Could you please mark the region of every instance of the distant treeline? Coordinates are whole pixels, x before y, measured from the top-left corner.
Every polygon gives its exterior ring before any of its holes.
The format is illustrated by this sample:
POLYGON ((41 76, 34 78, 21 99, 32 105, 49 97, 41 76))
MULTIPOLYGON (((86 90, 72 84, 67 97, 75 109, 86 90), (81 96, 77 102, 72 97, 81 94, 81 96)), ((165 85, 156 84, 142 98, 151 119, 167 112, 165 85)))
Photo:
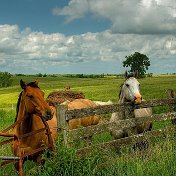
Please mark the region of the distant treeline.
MULTIPOLYGON (((124 74, 67 74, 63 75, 64 77, 77 78, 124 78, 124 74)), ((152 77, 153 75, 153 73, 149 73, 144 76, 146 77, 152 77)))
MULTIPOLYGON (((115 78, 122 79, 124 78, 124 74, 45 74, 47 73, 43 74, 41 73, 29 75, 30 74, 13 74, 6 72, 0 72, 0 87, 7 87, 12 85, 12 77, 15 76, 32 77, 60 77, 77 78, 115 78)), ((145 74, 145 77, 153 77, 153 73, 147 73, 149 74, 145 74)), ((176 73, 167 73, 165 74, 160 74, 163 75, 176 75, 176 73)))
POLYGON ((33 77, 56 77, 59 75, 55 74, 48 74, 44 73, 46 74, 38 73, 36 74, 31 74, 33 75, 25 74, 16 74, 13 76, 20 76, 33 77))
POLYGON ((64 77, 75 78, 104 78, 104 74, 68 74, 64 75, 64 77))
POLYGON ((124 76, 120 74, 47 74, 37 73, 39 74, 31 75, 19 74, 15 74, 15 76, 27 76, 31 77, 29 76, 38 77, 57 77, 59 76, 71 78, 102 78, 113 77, 120 78, 124 76))
MULTIPOLYGON (((25 74, 27 75, 23 74, 15 74, 12 76, 21 76, 32 77, 30 76, 35 77, 61 77, 76 78, 124 78, 124 74, 45 74, 40 73, 36 74, 30 75, 25 74)), ((146 77, 152 77, 156 75, 152 73, 148 73, 144 75, 144 79, 146 77)), ((176 73, 166 73, 164 74, 159 74, 162 75, 176 75, 176 73)))

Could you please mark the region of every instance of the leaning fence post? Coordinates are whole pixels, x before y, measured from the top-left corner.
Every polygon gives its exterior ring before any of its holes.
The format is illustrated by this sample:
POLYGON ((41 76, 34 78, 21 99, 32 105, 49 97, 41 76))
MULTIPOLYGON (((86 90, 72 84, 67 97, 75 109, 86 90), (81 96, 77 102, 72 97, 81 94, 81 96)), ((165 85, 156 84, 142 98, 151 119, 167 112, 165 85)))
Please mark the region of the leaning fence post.
POLYGON ((66 147, 68 143, 67 136, 68 126, 68 122, 66 120, 66 111, 68 110, 68 106, 66 105, 58 105, 56 109, 56 113, 57 119, 58 124, 57 124, 59 131, 63 134, 63 138, 64 144, 66 147))
MULTIPOLYGON (((167 92, 166 92, 169 98, 174 98, 176 101, 176 92, 172 89, 168 89, 167 92)), ((169 105, 169 111, 172 112, 176 112, 176 103, 174 104, 169 105)), ((172 119, 171 121, 173 125, 176 125, 176 119, 172 119)))

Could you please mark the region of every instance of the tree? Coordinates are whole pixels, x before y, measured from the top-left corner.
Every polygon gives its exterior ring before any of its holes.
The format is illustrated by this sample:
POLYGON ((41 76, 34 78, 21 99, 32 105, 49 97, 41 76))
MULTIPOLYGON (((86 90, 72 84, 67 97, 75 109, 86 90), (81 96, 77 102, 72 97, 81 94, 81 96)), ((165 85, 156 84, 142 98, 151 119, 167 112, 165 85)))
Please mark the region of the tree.
POLYGON ((0 87, 6 87, 11 86, 12 82, 12 78, 11 80, 12 75, 10 73, 6 72, 0 72, 0 87))
POLYGON ((127 59, 124 61, 123 62, 123 67, 130 67, 130 71, 129 72, 133 74, 136 73, 137 77, 140 78, 145 77, 146 70, 148 70, 149 65, 150 67, 150 62, 149 58, 145 55, 138 52, 135 52, 135 53, 129 56, 124 57, 127 59))

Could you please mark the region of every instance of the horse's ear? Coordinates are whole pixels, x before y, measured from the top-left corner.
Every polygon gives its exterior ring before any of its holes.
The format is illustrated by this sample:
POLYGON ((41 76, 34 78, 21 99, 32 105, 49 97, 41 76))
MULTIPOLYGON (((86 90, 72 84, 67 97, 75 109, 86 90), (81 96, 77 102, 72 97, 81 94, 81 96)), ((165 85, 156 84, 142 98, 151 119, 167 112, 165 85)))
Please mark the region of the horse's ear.
POLYGON ((176 92, 172 89, 168 89, 167 92, 169 98, 175 98, 176 96, 176 92))
POLYGON ((128 77, 128 73, 129 72, 125 71, 125 79, 129 78, 128 77))
POLYGON ((39 80, 36 80, 35 83, 37 87, 39 83, 39 80))
POLYGON ((25 89, 26 88, 26 84, 22 79, 20 81, 20 85, 22 89, 25 89))

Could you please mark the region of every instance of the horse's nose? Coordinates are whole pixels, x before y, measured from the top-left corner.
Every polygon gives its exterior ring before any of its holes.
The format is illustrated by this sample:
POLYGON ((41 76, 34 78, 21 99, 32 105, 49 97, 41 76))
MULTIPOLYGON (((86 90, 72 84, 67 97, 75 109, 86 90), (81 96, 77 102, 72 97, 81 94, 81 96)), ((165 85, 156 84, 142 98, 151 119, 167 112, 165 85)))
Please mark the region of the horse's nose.
POLYGON ((140 95, 136 95, 135 97, 134 95, 134 100, 135 104, 140 104, 142 101, 142 96, 140 95))
POLYGON ((47 120, 48 120, 52 119, 53 115, 53 112, 49 110, 47 111, 46 112, 46 116, 47 120))

